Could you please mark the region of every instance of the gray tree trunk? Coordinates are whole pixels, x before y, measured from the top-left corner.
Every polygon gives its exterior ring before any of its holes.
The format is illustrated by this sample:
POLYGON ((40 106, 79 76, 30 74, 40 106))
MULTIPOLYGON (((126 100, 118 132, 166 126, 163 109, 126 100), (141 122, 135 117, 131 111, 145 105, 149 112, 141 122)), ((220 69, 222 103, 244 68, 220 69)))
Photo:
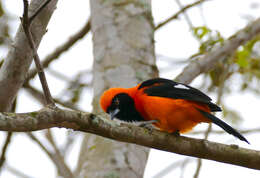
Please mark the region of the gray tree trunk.
MULTIPOLYGON (((94 54, 94 61, 93 72, 94 78, 93 82, 94 88, 94 95, 93 106, 96 113, 100 112, 99 99, 103 91, 111 87, 133 87, 139 82, 146 79, 158 76, 158 72, 155 64, 154 45, 154 32, 153 21, 151 13, 151 0, 122 0, 118 1, 102 0, 90 0, 91 10, 91 29, 93 34, 94 54)), ((77 171, 76 170, 77 177, 111 177, 134 178, 141 178, 143 175, 149 152, 148 148, 130 144, 118 142, 103 138, 95 135, 87 134, 84 139, 81 150, 77 171)))
MULTIPOLYGON (((27 75, 27 72, 31 64, 32 60, 32 52, 22 28, 21 24, 15 36, 12 46, 9 50, 8 54, 0 70, 0 111, 8 111, 10 108, 12 103, 16 96, 18 91, 22 86, 27 75)), ((43 36, 46 32, 46 28, 51 17, 53 13, 56 8, 57 0, 52 0, 42 11, 34 20, 31 27, 31 31, 33 35, 36 46, 38 47, 43 36)), ((29 15, 33 14, 40 6, 44 2, 41 0, 32 0, 29 7, 29 15)))

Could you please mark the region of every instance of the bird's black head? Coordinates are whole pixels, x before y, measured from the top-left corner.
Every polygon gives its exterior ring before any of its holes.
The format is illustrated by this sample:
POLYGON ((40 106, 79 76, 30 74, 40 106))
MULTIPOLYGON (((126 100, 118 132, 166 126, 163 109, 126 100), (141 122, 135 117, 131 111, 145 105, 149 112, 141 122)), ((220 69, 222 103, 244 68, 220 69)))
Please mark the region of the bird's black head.
POLYGON ((140 114, 137 110, 136 110, 134 101, 128 94, 124 93, 119 93, 113 97, 111 104, 107 109, 107 113, 109 113, 111 117, 112 121, 114 118, 118 118, 120 120, 128 122, 139 121, 144 121, 143 117, 140 114))

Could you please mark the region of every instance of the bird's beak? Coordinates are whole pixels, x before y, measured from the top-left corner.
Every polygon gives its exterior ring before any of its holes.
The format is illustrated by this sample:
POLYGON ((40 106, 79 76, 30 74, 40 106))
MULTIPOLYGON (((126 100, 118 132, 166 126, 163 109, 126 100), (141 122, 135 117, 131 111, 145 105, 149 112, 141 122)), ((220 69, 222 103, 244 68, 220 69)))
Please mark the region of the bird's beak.
POLYGON ((109 112, 111 120, 113 120, 115 118, 116 114, 118 114, 120 110, 117 108, 116 109, 110 112, 109 112))

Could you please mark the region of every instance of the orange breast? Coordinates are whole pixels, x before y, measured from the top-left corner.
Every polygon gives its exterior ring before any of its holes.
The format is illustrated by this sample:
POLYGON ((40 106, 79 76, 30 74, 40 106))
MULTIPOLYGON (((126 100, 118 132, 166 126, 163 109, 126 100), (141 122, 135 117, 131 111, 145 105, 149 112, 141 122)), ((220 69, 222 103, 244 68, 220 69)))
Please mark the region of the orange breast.
POLYGON ((157 120, 160 122, 153 124, 162 131, 166 131, 170 133, 178 131, 182 133, 186 132, 190 130, 200 122, 211 122, 201 114, 196 108, 200 109, 207 112, 210 112, 209 108, 205 105, 199 104, 198 103, 181 99, 173 99, 160 97, 148 96, 140 93, 135 96, 135 101, 137 109, 142 115, 146 120, 157 120))

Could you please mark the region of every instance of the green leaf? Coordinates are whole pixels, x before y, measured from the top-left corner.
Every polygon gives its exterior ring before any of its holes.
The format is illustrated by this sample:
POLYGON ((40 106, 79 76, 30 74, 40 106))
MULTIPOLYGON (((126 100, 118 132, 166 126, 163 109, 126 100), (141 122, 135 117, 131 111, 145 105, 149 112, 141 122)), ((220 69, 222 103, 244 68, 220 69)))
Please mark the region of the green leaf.
POLYGON ((237 59, 236 63, 242 68, 244 68, 248 66, 249 62, 248 63, 248 58, 250 54, 250 52, 244 48, 245 49, 237 52, 237 59))
POLYGON ((201 39, 210 32, 211 32, 211 30, 205 26, 199 26, 201 27, 197 27, 193 28, 194 35, 200 39, 201 39))

